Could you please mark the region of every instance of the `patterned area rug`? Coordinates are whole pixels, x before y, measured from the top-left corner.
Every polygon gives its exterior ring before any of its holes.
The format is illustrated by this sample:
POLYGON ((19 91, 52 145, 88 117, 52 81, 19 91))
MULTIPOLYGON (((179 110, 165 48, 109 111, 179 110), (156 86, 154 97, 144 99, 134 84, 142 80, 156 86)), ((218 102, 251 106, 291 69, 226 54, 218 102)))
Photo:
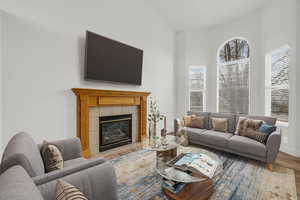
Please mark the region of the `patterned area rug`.
MULTIPOLYGON (((223 164, 224 169, 222 175, 217 180, 214 185, 215 191, 210 200, 252 200, 257 199, 264 200, 268 200, 272 199, 277 200, 286 200, 297 199, 295 181, 294 171, 290 169, 278 166, 274 166, 273 173, 266 169, 265 164, 235 155, 208 149, 218 155, 223 164)), ((164 200, 168 199, 162 194, 160 183, 161 183, 161 177, 155 172, 156 157, 156 153, 148 150, 140 150, 117 158, 112 160, 111 161, 115 168, 118 182, 118 191, 121 200, 164 200)), ((180 147, 179 152, 192 152, 198 147, 180 147)))

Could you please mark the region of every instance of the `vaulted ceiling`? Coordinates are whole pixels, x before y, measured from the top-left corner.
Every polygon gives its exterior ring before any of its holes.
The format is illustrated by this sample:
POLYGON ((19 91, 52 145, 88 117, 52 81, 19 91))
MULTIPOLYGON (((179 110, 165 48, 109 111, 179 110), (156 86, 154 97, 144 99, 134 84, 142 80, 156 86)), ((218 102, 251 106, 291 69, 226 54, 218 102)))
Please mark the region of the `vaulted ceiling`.
POLYGON ((169 22, 176 31, 185 30, 192 30, 224 23, 224 22, 236 19, 254 11, 262 7, 272 0, 146 0, 153 8, 169 22))

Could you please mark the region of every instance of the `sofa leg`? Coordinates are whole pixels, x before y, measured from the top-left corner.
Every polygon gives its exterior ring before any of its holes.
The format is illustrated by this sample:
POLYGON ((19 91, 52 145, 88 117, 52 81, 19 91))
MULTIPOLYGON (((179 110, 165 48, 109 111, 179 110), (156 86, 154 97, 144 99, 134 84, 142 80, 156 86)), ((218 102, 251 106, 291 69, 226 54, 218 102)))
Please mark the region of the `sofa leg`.
POLYGON ((269 171, 273 171, 273 165, 269 163, 267 164, 267 168, 269 171))

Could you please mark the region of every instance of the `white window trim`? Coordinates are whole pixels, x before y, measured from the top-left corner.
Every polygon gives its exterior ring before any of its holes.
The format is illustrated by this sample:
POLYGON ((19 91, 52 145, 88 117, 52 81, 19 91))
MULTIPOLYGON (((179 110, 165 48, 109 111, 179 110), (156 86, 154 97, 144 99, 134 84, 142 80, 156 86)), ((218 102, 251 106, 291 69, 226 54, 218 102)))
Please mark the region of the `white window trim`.
MULTIPOLYGON (((271 81, 272 65, 271 67, 272 63, 272 55, 279 52, 280 50, 284 48, 288 48, 290 51, 290 47, 289 45, 285 45, 281 47, 267 53, 265 57, 265 115, 268 116, 272 116, 271 113, 271 104, 272 106, 271 100, 271 96, 272 88, 288 88, 289 90, 289 84, 285 84, 274 86, 273 87, 271 81)), ((277 120, 276 125, 282 127, 288 127, 289 125, 289 118, 287 122, 283 121, 277 120)))
POLYGON ((189 110, 191 110, 190 95, 191 92, 202 92, 203 96, 203 112, 205 112, 207 110, 206 105, 206 90, 207 74, 207 67, 205 66, 199 65, 201 66, 190 66, 188 72, 188 106, 189 110), (190 89, 189 83, 190 79, 189 77, 190 73, 190 70, 193 68, 205 68, 204 79, 204 88, 202 89, 190 89))

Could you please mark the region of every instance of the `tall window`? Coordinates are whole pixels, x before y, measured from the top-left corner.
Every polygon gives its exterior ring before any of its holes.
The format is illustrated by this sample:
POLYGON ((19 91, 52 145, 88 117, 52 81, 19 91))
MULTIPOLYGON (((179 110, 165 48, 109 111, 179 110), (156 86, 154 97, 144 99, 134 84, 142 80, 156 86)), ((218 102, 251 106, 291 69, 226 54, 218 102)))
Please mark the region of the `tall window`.
POLYGON ((219 75, 218 80, 218 111, 228 113, 235 113, 248 114, 249 110, 249 68, 250 62, 249 55, 250 51, 248 41, 241 39, 234 39, 225 43, 221 48, 219 52, 218 61, 218 70, 219 75))
POLYGON ((189 100, 190 110, 193 111, 198 112, 205 111, 205 104, 206 84, 206 67, 204 66, 191 66, 189 69, 189 100))
POLYGON ((267 55, 266 76, 266 80, 269 80, 266 84, 266 97, 267 95, 266 101, 269 105, 266 106, 267 112, 266 114, 275 117, 280 121, 288 122, 289 100, 289 73, 290 57, 289 53, 290 49, 288 45, 274 51, 267 55))

